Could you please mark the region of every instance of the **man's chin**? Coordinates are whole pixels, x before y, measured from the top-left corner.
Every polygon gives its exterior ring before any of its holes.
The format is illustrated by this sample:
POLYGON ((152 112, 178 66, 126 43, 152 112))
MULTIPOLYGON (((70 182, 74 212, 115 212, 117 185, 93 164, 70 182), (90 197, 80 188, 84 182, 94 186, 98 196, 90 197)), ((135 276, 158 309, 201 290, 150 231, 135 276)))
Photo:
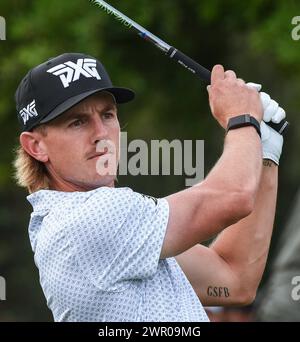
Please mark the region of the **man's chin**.
POLYGON ((74 188, 79 190, 77 191, 89 191, 94 190, 101 187, 114 187, 117 176, 115 175, 105 175, 101 176, 97 174, 94 173, 92 176, 91 174, 84 178, 70 178, 66 180, 69 184, 73 184, 74 188))
POLYGON ((96 189, 100 187, 114 187, 115 183, 116 177, 115 175, 111 175, 101 176, 97 175, 97 179, 88 184, 86 184, 89 189, 92 190, 96 189))

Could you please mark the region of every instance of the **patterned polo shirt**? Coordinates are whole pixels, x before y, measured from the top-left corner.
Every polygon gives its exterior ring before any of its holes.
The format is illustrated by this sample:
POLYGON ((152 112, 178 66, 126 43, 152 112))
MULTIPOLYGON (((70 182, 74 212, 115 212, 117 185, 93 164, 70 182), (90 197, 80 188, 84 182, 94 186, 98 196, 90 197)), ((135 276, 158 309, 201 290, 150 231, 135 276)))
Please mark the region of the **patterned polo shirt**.
POLYGON ((41 190, 27 197, 33 207, 29 227, 29 234, 35 262, 39 270, 41 284, 48 306, 51 310, 55 321, 126 322, 208 321, 207 316, 197 296, 175 258, 159 259, 168 221, 169 211, 168 202, 164 199, 157 199, 137 193, 128 188, 114 188, 103 187, 87 192, 65 192, 41 190))

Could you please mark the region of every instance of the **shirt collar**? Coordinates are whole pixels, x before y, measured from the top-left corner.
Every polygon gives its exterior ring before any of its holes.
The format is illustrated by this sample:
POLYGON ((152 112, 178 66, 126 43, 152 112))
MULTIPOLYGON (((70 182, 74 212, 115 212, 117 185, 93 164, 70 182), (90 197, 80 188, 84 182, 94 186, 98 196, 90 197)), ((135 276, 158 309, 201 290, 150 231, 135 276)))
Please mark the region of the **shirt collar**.
POLYGON ((38 211, 48 209, 50 209, 63 201, 64 199, 71 198, 71 196, 74 196, 74 192, 65 192, 50 190, 40 190, 27 196, 27 199, 32 206, 34 210, 34 211, 38 211))

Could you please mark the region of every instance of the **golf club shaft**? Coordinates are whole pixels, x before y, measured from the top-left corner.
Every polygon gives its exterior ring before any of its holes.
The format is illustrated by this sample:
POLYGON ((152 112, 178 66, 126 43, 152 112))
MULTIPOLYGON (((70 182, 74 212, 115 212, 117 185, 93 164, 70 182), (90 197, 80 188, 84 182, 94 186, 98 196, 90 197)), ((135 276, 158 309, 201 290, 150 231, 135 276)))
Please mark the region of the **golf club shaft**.
MULTIPOLYGON (((144 28, 113 7, 102 0, 92 0, 92 2, 100 6, 104 11, 113 16, 127 27, 135 30, 138 34, 141 37, 145 40, 149 41, 162 51, 172 59, 203 80, 208 84, 210 84, 211 78, 211 72, 207 69, 182 52, 171 46, 144 28)), ((287 130, 289 123, 284 120, 277 124, 271 122, 266 123, 278 132, 283 135, 287 130)))

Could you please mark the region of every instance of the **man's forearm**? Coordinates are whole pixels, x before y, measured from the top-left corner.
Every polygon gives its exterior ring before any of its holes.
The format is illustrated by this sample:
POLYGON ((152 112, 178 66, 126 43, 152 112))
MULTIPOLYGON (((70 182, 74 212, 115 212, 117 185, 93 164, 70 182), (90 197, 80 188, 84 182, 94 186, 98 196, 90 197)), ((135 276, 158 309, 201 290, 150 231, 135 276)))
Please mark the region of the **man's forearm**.
POLYGON ((223 189, 229 192, 235 189, 246 190, 250 189, 256 194, 261 176, 261 165, 262 153, 261 142, 257 133, 253 127, 246 127, 228 133, 225 140, 224 151, 219 161, 206 178, 205 183, 217 189, 223 189))
POLYGON ((273 227, 276 207, 277 188, 278 176, 278 169, 276 165, 270 161, 265 160, 259 189, 256 200, 254 210, 251 215, 224 230, 217 238, 211 247, 227 262, 236 273, 240 275, 241 285, 247 291, 256 291, 262 276, 265 266, 268 254, 273 227))

